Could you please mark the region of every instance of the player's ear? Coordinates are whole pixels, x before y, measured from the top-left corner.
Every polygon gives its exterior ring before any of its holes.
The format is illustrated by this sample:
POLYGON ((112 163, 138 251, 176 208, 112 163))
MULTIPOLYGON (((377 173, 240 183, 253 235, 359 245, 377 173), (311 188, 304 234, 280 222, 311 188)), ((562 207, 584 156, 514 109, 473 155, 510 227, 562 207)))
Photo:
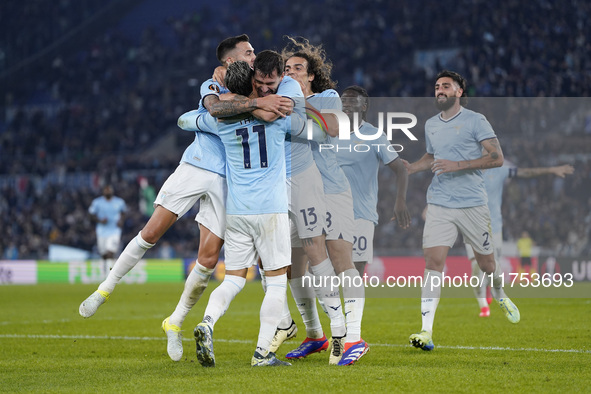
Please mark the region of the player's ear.
POLYGON ((315 74, 308 74, 308 81, 311 82, 315 79, 315 74))

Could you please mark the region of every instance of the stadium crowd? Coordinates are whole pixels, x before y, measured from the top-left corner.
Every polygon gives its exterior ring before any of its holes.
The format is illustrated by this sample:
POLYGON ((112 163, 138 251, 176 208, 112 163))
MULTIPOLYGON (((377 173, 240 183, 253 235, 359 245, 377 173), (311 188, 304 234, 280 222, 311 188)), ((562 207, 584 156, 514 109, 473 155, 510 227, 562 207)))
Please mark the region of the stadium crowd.
MULTIPOLYGON (((462 1, 458 7, 442 7, 435 0, 405 1, 396 3, 328 0, 314 3, 292 2, 230 2, 228 6, 215 11, 205 5, 185 17, 169 17, 165 26, 146 26, 140 38, 126 36, 112 26, 88 40, 88 45, 45 64, 35 64, 34 71, 14 88, 4 93, 0 123, 0 229, 0 256, 7 258, 46 258, 49 242, 91 250, 95 241, 86 209, 104 183, 113 183, 116 194, 126 200, 130 209, 124 228, 123 244, 134 237, 145 219, 138 209, 139 187, 134 177, 141 169, 159 174, 152 180, 156 190, 175 167, 184 147, 177 147, 175 154, 158 155, 151 149, 166 135, 183 132, 175 128, 178 115, 197 106, 199 82, 209 76, 215 64, 215 45, 226 36, 247 32, 256 50, 282 48, 284 35, 303 36, 325 47, 334 64, 333 73, 341 89, 354 83, 364 86, 373 97, 431 97, 433 73, 443 68, 453 69, 468 77, 470 97, 588 97, 591 88, 591 28, 587 22, 591 4, 572 0, 556 4, 545 1, 462 1), (417 61, 420 52, 435 54, 433 61, 417 61), (274 21, 263 26, 256 22, 260 18, 274 21)), ((538 124, 525 125, 516 118, 524 107, 520 104, 506 116, 486 113, 495 127, 506 157, 521 167, 546 166, 569 162, 575 166, 575 174, 563 180, 550 177, 513 181, 504 191, 505 239, 515 239, 526 229, 538 245, 562 254, 591 253, 591 213, 591 113, 582 114, 567 128, 546 113, 550 108, 528 108, 540 117, 538 124)), ((29 57, 75 28, 78 15, 90 16, 103 2, 61 1, 49 12, 40 1, 29 2, 17 12, 13 1, 0 4, 3 25, 10 27, 26 17, 37 28, 2 37, 0 60, 6 67, 29 57), (58 26, 47 15, 62 9, 58 26)), ((421 253, 421 217, 429 174, 413 175, 407 201, 415 222, 410 230, 403 231, 388 223, 393 184, 385 170, 380 176, 380 226, 376 229, 375 248, 393 253, 421 253)), ((192 219, 179 221, 166 236, 179 257, 193 257, 198 247, 198 229, 192 219)), ((414 161, 424 148, 411 146, 400 155, 414 161)))

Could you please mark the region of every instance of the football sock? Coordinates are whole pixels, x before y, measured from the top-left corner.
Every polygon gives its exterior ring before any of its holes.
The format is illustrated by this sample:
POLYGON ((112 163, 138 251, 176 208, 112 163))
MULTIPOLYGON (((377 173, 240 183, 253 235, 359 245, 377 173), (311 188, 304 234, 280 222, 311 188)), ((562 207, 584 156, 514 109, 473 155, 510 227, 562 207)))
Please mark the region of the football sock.
POLYGON ((361 324, 364 310, 365 300, 365 288, 358 271, 356 268, 351 268, 346 270, 339 275, 341 279, 341 283, 343 290, 344 305, 346 320, 346 337, 345 342, 358 342, 361 338, 361 324))
POLYGON ((211 294, 204 315, 203 322, 207 324, 212 331, 216 322, 227 310, 230 304, 237 294, 245 287, 246 279, 239 276, 230 275, 226 275, 223 281, 211 294))
POLYGON ((281 318, 278 325, 278 328, 285 329, 289 328, 290 327, 293 320, 290 312, 288 302, 286 297, 285 296, 285 300, 283 305, 281 314, 281 318))
POLYGON ((106 279, 99 285, 98 290, 104 291, 108 293, 112 292, 123 276, 127 274, 138 262, 144 255, 146 251, 155 245, 145 241, 141 236, 141 231, 135 238, 130 241, 117 260, 110 271, 106 279))
POLYGON ((327 259, 315 266, 310 265, 310 271, 315 277, 314 283, 319 295, 319 299, 322 299, 330 320, 331 330, 332 336, 340 337, 344 336, 346 332, 345 321, 342 308, 339 287, 334 285, 338 283, 336 275, 330 259, 327 259))
POLYGON ((480 308, 488 306, 486 299, 486 289, 488 285, 488 276, 483 273, 480 269, 477 262, 474 259, 472 262, 472 276, 476 276, 478 279, 478 286, 474 286, 473 289, 476 298, 478 302, 480 308))
POLYGON ((256 350, 264 357, 268 355, 270 346, 278 325, 280 318, 280 314, 286 298, 287 280, 287 275, 283 274, 276 276, 267 276, 267 290, 260 309, 260 328, 256 350))
POLYGON ((266 284, 266 275, 265 277, 264 270, 263 272, 261 268, 260 273, 261 281, 261 285, 263 289, 263 290, 266 294, 267 289, 266 284))
POLYGON ((191 271, 185 283, 183 292, 175 310, 170 317, 169 322, 180 327, 181 327, 184 320, 194 305, 197 303, 207 286, 214 269, 210 269, 203 266, 197 261, 194 267, 191 271))
POLYGON ((507 297, 502 287, 503 283, 502 272, 500 264, 495 259, 495 270, 493 274, 493 279, 491 289, 491 293, 494 299, 498 301, 503 298, 507 297))
POLYGON ((312 276, 307 276, 305 281, 303 277, 297 278, 293 278, 289 280, 290 288, 298 309, 305 325, 307 337, 315 339, 322 338, 323 336, 323 332, 316 306, 316 297, 311 283, 312 276))
POLYGON ((441 294, 442 277, 442 273, 434 270, 425 269, 424 274, 424 283, 421 292, 421 302, 422 324, 422 330, 432 333, 435 314, 441 294))

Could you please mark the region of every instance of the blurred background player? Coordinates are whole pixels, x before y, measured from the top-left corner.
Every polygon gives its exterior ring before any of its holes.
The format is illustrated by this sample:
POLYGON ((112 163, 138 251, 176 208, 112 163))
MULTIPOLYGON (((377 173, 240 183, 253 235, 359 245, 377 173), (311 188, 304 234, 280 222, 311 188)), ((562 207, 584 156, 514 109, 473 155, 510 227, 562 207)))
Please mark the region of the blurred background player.
POLYGON ((464 79, 458 73, 443 70, 436 77, 435 87, 436 107, 442 112, 427 120, 425 126, 426 152, 421 159, 411 164, 406 163, 409 174, 430 169, 435 174, 427 192, 428 206, 423 236, 423 248, 426 265, 421 295, 422 328, 420 333, 412 334, 409 339, 412 345, 423 350, 432 350, 434 346, 432 339, 434 317, 441 294, 442 274, 449 249, 454 245, 459 231, 472 247, 479 266, 488 275, 493 274, 493 295, 511 323, 519 323, 520 317, 518 309, 503 292, 500 265, 495 260, 490 217, 481 169, 500 167, 503 163, 503 153, 492 127, 483 115, 464 108, 466 84, 464 79))
MULTIPOLYGON (((505 160, 504 165, 500 167, 483 170, 483 176, 488 198, 488 207, 490 212, 495 258, 498 263, 502 264, 502 250, 503 238, 502 233, 503 223, 501 210, 504 186, 507 180, 513 178, 528 178, 546 175, 554 175, 563 178, 567 175, 574 173, 574 167, 571 165, 565 165, 549 167, 533 168, 519 168, 512 165, 505 160)), ((472 271, 472 275, 484 279, 479 281, 480 285, 473 288, 477 300, 480 308, 480 317, 486 317, 490 316, 490 309, 489 305, 492 300, 486 297, 487 287, 489 284, 489 277, 484 275, 478 266, 471 246, 466 243, 465 245, 468 258, 471 260, 472 271)))
POLYGON ((122 229, 127 209, 124 200, 114 195, 113 189, 111 185, 106 185, 103 189, 103 195, 93 200, 88 210, 90 214, 92 221, 96 222, 96 226, 97 250, 102 259, 104 276, 106 276, 113 265, 113 261, 115 254, 119 251, 122 229))

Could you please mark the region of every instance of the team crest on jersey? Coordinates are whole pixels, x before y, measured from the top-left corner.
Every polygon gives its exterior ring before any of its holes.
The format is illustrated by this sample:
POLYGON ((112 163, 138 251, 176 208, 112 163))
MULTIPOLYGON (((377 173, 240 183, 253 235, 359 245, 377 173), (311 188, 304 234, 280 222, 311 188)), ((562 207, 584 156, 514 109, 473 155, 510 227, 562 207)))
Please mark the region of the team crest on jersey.
POLYGON ((219 93, 220 92, 219 87, 215 84, 210 84, 208 88, 210 89, 208 90, 215 91, 217 93, 219 93))

